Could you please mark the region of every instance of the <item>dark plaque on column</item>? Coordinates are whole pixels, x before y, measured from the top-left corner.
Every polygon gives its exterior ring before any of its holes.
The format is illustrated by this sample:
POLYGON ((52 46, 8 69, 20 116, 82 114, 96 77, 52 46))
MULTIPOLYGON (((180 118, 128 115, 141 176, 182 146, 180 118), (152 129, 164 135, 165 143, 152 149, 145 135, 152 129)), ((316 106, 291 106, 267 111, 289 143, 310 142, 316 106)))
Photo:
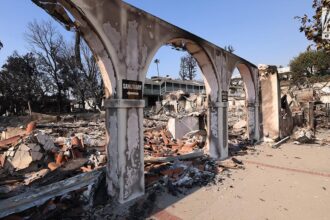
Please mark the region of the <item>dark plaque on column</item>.
POLYGON ((122 82, 122 95, 123 99, 142 99, 142 82, 140 81, 127 80, 123 79, 122 82))
POLYGON ((228 102, 228 91, 222 91, 222 102, 228 102))

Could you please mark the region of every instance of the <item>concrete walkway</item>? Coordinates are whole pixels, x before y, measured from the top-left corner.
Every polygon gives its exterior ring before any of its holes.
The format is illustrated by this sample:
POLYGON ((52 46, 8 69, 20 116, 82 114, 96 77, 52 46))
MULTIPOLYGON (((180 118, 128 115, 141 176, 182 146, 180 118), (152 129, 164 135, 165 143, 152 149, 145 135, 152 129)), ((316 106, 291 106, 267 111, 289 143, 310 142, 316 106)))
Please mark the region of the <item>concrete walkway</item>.
POLYGON ((257 146, 257 151, 251 152, 247 155, 243 156, 237 156, 236 158, 243 160, 245 165, 245 170, 233 170, 231 177, 226 177, 222 184, 201 188, 186 196, 179 197, 167 196, 163 196, 158 200, 157 206, 162 210, 152 216, 155 219, 204 219, 231 219, 235 220, 244 219, 250 220, 299 219, 299 220, 322 219, 326 220, 330 219, 330 147, 317 145, 295 145, 291 143, 283 144, 279 149, 273 149, 266 144, 257 146))

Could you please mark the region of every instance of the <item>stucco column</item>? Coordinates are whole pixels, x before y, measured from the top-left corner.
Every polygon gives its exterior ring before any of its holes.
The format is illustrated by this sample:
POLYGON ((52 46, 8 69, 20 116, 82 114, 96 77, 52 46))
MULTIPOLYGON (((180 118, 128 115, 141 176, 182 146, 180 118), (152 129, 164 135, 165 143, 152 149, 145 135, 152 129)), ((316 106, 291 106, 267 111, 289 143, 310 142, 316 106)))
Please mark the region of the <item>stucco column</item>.
POLYGON ((145 105, 144 100, 137 100, 115 99, 113 100, 105 100, 106 116, 106 124, 109 141, 107 148, 108 159, 107 170, 107 175, 108 193, 122 203, 126 202, 144 194, 144 156, 143 149, 144 145, 143 138, 143 109, 145 105))
POLYGON ((255 111, 255 103, 253 102, 249 102, 247 105, 248 114, 247 121, 248 138, 251 142, 254 139, 255 135, 256 122, 255 111))
POLYGON ((209 112, 210 117, 209 119, 210 127, 209 125, 210 133, 209 147, 210 149, 210 156, 216 159, 223 160, 221 159, 226 159, 228 156, 228 132, 227 117, 227 113, 228 103, 226 102, 215 102, 211 107, 210 105, 209 112))
POLYGON ((212 103, 208 104, 208 132, 207 144, 209 151, 209 153, 212 158, 219 158, 220 154, 220 151, 218 147, 219 134, 218 117, 219 114, 217 104, 215 103, 212 103))
POLYGON ((219 159, 222 160, 228 158, 228 102, 219 102, 218 112, 219 112, 218 122, 219 128, 219 142, 220 155, 219 159))
POLYGON ((255 106, 255 130, 254 139, 257 141, 261 140, 260 139, 260 118, 259 120, 260 114, 260 105, 257 101, 254 106, 255 106))

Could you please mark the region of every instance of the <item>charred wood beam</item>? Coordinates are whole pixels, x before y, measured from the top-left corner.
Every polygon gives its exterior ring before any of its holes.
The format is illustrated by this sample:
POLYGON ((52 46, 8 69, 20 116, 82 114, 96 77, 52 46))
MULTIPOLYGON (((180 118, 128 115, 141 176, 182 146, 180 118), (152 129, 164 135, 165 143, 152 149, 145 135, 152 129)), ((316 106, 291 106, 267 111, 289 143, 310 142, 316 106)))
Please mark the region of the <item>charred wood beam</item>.
POLYGON ((204 151, 202 150, 197 150, 195 151, 187 154, 175 156, 169 157, 146 157, 144 160, 145 163, 159 163, 172 162, 176 160, 183 160, 192 159, 196 158, 201 157, 204 155, 204 151))
POLYGON ((26 192, 16 196, 0 201, 0 218, 7 216, 14 213, 18 213, 33 207, 42 205, 48 200, 55 197, 60 196, 65 194, 82 188, 97 183, 104 169, 97 170, 90 172, 81 174, 67 179, 62 181, 38 188, 32 189, 26 192))

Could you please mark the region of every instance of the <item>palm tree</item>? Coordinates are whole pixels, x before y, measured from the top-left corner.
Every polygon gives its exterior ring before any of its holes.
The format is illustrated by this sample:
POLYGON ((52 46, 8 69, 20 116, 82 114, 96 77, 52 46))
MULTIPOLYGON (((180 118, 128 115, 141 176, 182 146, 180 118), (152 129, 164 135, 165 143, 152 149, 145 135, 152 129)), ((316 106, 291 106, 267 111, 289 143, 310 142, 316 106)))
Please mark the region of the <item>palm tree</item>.
POLYGON ((157 66, 158 78, 159 76, 159 68, 158 63, 159 65, 160 61, 159 59, 155 59, 154 62, 157 66))

